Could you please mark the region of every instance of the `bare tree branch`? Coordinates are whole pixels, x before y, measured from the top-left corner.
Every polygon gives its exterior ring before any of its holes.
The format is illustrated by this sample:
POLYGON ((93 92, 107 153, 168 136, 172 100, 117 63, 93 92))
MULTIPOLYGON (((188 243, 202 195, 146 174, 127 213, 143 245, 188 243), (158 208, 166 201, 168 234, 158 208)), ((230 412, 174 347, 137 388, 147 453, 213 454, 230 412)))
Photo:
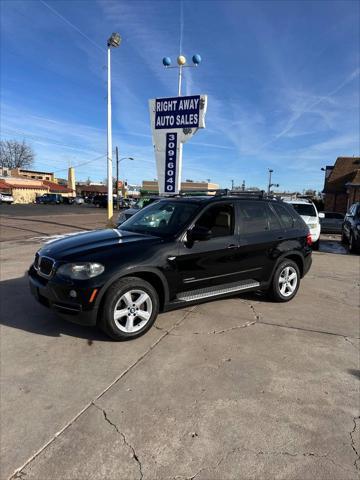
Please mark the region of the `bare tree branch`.
POLYGON ((21 143, 15 140, 0 140, 0 164, 2 167, 13 168, 27 168, 31 167, 34 161, 35 155, 31 147, 26 144, 25 140, 21 143))

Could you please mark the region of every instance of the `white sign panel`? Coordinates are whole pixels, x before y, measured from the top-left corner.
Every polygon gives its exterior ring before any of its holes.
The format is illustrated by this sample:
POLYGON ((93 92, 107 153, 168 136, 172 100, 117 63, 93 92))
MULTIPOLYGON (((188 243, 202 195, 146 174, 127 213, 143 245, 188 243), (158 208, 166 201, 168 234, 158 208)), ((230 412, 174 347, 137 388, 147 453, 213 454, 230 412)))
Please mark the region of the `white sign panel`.
POLYGON ((182 150, 183 144, 189 140, 200 128, 205 128, 205 117, 207 105, 207 95, 195 95, 193 96, 153 99, 149 101, 151 124, 154 148, 157 166, 159 189, 159 194, 179 194, 181 183, 182 157, 182 150))

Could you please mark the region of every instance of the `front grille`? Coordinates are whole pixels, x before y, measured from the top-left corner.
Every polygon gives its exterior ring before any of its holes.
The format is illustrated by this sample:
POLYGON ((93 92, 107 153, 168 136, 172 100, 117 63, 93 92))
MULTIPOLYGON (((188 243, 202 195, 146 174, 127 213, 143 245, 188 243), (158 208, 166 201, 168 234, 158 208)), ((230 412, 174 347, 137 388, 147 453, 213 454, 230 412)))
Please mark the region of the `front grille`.
POLYGON ((54 264, 54 260, 50 258, 40 256, 38 262, 38 273, 42 276, 48 278, 52 275, 53 271, 54 264))

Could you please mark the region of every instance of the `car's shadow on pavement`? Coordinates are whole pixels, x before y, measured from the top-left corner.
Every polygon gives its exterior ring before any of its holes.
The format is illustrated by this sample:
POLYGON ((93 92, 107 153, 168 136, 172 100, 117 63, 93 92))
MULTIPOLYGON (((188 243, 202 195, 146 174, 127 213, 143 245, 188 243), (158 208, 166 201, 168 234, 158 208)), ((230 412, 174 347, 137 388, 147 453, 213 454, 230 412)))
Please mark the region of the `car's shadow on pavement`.
POLYGON ((23 277, 1 281, 0 284, 0 324, 6 326, 36 334, 54 337, 58 337, 64 335, 86 339, 90 345, 94 341, 102 341, 110 342, 111 340, 96 327, 88 327, 77 325, 57 317, 55 313, 40 304, 34 299, 29 290, 27 273, 23 277))

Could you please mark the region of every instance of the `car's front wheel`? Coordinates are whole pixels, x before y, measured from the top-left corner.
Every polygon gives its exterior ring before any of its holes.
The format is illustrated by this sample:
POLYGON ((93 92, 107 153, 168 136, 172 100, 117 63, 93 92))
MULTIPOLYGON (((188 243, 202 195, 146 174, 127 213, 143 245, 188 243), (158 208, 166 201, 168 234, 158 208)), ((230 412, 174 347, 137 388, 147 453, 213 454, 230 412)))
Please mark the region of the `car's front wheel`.
POLYGON ((126 340, 138 337, 142 335, 151 328, 156 319, 159 309, 159 301, 157 293, 151 284, 138 277, 126 277, 115 282, 109 289, 106 296, 101 316, 100 325, 106 334, 115 340, 126 340))
POLYGON ((297 265, 294 261, 290 260, 283 260, 277 268, 273 277, 272 284, 269 292, 273 300, 280 302, 286 302, 292 299, 296 294, 298 290, 300 283, 300 274, 299 269, 297 265))

